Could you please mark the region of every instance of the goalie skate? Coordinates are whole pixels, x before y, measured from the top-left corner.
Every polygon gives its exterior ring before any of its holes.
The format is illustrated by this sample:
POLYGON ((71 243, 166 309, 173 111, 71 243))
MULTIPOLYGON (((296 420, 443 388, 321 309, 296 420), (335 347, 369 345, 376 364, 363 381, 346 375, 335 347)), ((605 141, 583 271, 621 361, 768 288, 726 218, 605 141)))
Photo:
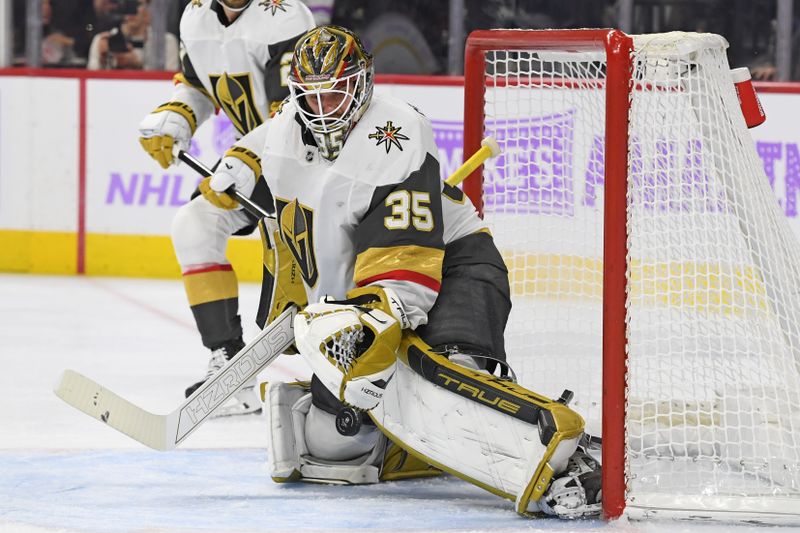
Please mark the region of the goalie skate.
POLYGON ((598 462, 579 446, 568 461, 567 471, 552 481, 540 503, 542 510, 549 514, 568 519, 586 518, 599 516, 602 511, 602 501, 601 468, 598 462))

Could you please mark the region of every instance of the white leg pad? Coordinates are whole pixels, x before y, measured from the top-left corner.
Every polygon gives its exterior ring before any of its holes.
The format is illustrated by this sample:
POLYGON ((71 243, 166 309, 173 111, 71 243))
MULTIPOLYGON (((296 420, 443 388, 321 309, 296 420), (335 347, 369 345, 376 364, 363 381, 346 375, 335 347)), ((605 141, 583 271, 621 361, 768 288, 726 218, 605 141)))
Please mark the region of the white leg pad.
POLYGON ((267 467, 273 480, 279 482, 298 480, 335 484, 354 484, 377 483, 387 441, 375 427, 365 425, 357 435, 350 437, 339 435, 335 428, 335 416, 315 408, 311 402, 311 394, 301 384, 274 382, 267 387, 264 410, 267 415, 269 430, 267 467))
POLYGON ((267 418, 269 432, 268 436, 267 465, 271 477, 278 482, 290 480, 300 475, 300 456, 308 453, 302 433, 297 437, 294 427, 304 428, 304 417, 311 402, 311 395, 300 385, 291 383, 271 382, 268 386, 265 396, 264 412, 267 418), (295 408, 298 412, 295 418, 295 408))
MULTIPOLYGON (((531 493, 540 494, 546 489, 551 475, 565 471, 568 459, 576 449, 580 435, 573 437, 553 440, 546 468, 539 468, 549 449, 542 443, 537 425, 525 422, 433 384, 398 360, 396 375, 386 388, 383 401, 370 415, 391 439, 414 451, 428 462, 473 483, 490 487, 495 493, 516 501, 517 512, 539 512, 538 498, 531 498, 531 493)), ((491 394, 476 393, 480 401, 492 403, 491 394)))
POLYGON ((346 461, 370 453, 376 446, 380 433, 374 425, 362 426, 360 432, 353 436, 343 436, 337 430, 335 424, 335 416, 316 407, 312 403, 305 418, 305 429, 304 433, 309 455, 319 459, 330 461, 346 461))

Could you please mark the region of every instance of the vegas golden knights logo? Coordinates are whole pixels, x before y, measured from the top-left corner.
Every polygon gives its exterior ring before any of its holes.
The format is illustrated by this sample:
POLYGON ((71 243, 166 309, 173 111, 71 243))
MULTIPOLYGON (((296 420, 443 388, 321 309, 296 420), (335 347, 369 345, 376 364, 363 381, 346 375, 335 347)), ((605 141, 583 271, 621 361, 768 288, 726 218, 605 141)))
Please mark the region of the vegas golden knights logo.
POLYGON ((251 131, 264 122, 256 106, 252 82, 250 73, 244 73, 232 74, 224 73, 220 75, 209 75, 214 94, 214 98, 221 108, 230 119, 238 131, 243 135, 251 131))
POLYGON ((276 198, 277 217, 281 237, 291 252, 298 264, 305 282, 310 287, 314 287, 318 279, 318 273, 313 243, 313 211, 296 200, 289 202, 276 198))

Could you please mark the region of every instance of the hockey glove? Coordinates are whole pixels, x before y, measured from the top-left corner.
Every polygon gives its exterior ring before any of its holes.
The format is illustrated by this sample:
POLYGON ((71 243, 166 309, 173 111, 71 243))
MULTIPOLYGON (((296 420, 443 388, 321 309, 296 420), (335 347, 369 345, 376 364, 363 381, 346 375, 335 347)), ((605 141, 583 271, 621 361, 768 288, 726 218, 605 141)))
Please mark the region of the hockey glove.
POLYGON ((140 137, 139 141, 145 151, 159 163, 162 168, 167 169, 174 161, 173 150, 175 146, 182 150, 189 150, 191 138, 196 128, 196 121, 195 114, 189 106, 181 102, 169 102, 160 106, 144 118, 139 125, 140 137))
POLYGON ((206 186, 201 185, 200 189, 205 198, 215 206, 225 209, 233 209, 240 208, 239 204, 226 192, 231 187, 244 196, 248 197, 252 194, 256 181, 261 175, 260 158, 253 152, 243 147, 234 146, 226 152, 206 186))
POLYGON ((210 184, 213 178, 214 177, 206 177, 199 183, 198 188, 204 198, 216 207, 227 210, 236 209, 240 207, 239 203, 235 200, 230 195, 213 190, 210 184))
POLYGON ((385 387, 394 375, 396 362, 396 352, 399 346, 402 332, 399 322, 391 315, 383 311, 350 304, 324 302, 309 305, 295 317, 294 323, 296 347, 313 371, 331 393, 344 403, 358 409, 367 410, 375 408, 382 400, 385 387))

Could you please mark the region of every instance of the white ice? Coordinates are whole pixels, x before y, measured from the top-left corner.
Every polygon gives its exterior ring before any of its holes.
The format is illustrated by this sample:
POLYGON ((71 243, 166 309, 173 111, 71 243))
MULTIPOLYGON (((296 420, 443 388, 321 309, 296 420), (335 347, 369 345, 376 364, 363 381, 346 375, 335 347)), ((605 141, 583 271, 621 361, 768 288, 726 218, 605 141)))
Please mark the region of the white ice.
MULTIPOLYGON (((515 515, 512 504, 452 477, 355 487, 298 484, 278 485, 269 480, 265 466, 266 427, 260 416, 210 420, 173 452, 153 452, 61 402, 51 391, 63 368, 76 369, 146 409, 164 414, 182 402, 183 389, 203 374, 207 358, 194 327, 180 281, 0 274, 0 519, 0 531, 27 533, 61 532, 144 533, 368 530, 372 531, 579 532, 756 531, 756 526, 720 526, 671 522, 645 523, 527 519, 515 515)), ((263 380, 304 378, 309 374, 300 358, 287 356, 264 371, 263 380)), ((242 283, 240 304, 247 337, 253 335, 259 286, 242 283)))

